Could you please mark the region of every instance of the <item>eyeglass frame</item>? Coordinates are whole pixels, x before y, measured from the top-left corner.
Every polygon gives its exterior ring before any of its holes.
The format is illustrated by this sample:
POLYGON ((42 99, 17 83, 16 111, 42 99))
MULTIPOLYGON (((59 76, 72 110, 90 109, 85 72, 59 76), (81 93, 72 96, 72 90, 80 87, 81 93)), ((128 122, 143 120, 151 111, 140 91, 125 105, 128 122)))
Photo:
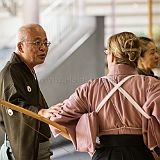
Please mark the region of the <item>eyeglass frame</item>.
POLYGON ((46 45, 44 46, 48 47, 52 44, 51 43, 50 41, 46 41, 42 42, 42 41, 37 40, 32 42, 26 41, 21 41, 28 44, 33 44, 38 47, 43 46, 41 45, 46 45))

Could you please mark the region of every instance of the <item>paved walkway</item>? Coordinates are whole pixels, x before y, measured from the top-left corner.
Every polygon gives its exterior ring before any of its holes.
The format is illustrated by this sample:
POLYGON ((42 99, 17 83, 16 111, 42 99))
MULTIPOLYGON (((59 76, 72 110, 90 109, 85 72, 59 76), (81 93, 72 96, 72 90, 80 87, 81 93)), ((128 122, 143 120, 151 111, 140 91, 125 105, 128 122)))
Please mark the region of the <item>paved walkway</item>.
POLYGON ((70 141, 63 138, 64 137, 58 136, 60 137, 54 138, 52 136, 51 140, 51 144, 52 144, 51 148, 53 152, 53 155, 51 159, 54 160, 91 160, 91 159, 88 153, 83 153, 75 151, 75 149, 70 141))
POLYGON ((86 153, 84 153, 76 152, 75 149, 74 149, 72 144, 70 144, 68 145, 59 147, 55 149, 53 149, 53 155, 51 159, 52 160, 91 160, 90 156, 86 153))

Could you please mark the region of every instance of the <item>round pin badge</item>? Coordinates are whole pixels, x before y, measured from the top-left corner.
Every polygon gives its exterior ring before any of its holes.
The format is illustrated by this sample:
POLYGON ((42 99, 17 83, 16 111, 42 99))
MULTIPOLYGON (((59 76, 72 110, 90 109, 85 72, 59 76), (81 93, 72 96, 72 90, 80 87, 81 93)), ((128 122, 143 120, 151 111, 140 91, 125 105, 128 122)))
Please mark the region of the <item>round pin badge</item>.
POLYGON ((13 115, 13 111, 10 109, 8 109, 8 115, 11 116, 13 115))
POLYGON ((31 92, 31 87, 29 86, 27 86, 27 91, 30 92, 31 92))

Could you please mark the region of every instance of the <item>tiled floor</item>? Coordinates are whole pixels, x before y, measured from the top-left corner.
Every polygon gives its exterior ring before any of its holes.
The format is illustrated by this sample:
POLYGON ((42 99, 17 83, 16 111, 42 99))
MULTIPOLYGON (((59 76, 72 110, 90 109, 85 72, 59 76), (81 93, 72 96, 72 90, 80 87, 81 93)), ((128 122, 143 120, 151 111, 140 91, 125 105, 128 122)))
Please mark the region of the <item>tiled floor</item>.
POLYGON ((90 156, 86 153, 84 153, 76 152, 75 149, 74 149, 72 144, 68 144, 70 145, 63 146, 53 149, 53 155, 51 159, 52 160, 91 160, 90 156))
POLYGON ((88 155, 90 154, 84 153, 76 152, 74 147, 73 146, 70 141, 68 141, 61 137, 57 137, 56 139, 52 138, 51 139, 52 146, 51 148, 53 152, 53 156, 52 156, 51 160, 91 160, 90 156, 88 155))
MULTIPOLYGON (((88 155, 90 154, 77 152, 76 153, 75 149, 70 141, 63 138, 63 137, 60 136, 56 138, 51 137, 50 141, 51 143, 51 149, 53 152, 53 157, 52 155, 51 160, 91 160, 90 156, 88 155)), ((4 133, 1 129, 0 127, 0 147, 3 142, 4 138, 4 133)))

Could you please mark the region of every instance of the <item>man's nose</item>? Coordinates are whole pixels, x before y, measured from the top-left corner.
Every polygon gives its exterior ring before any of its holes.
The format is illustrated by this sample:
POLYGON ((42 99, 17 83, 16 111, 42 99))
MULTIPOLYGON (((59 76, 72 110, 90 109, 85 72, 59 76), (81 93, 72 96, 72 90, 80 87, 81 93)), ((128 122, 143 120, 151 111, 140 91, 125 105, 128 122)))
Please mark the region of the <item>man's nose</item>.
POLYGON ((42 51, 48 50, 48 47, 44 44, 46 43, 41 43, 40 48, 38 48, 42 51))

